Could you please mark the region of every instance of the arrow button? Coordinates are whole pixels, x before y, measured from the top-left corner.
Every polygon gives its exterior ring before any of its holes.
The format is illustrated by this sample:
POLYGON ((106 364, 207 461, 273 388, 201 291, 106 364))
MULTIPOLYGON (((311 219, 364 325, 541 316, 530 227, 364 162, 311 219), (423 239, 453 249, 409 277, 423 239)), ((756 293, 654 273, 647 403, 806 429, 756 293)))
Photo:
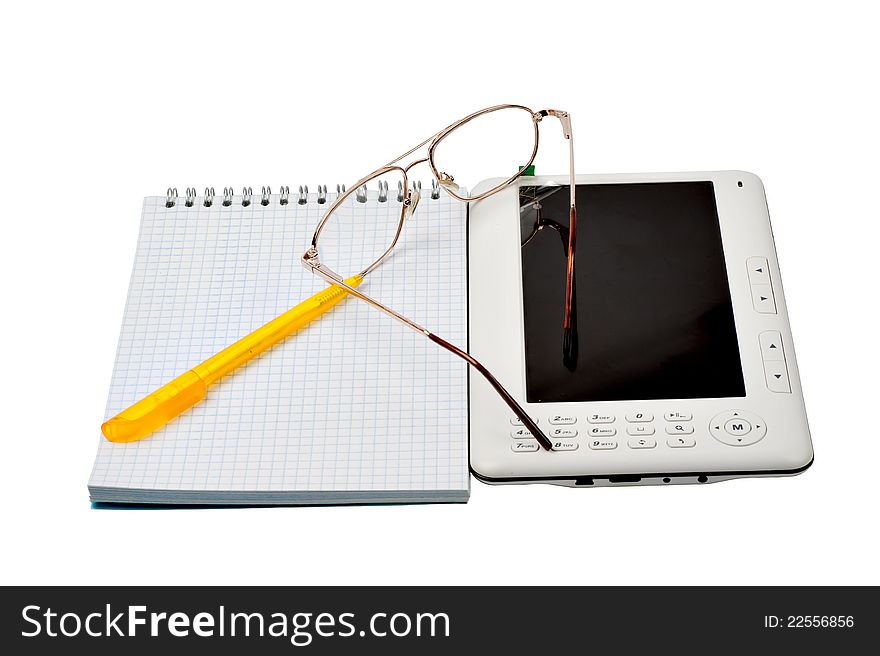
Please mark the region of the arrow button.
POLYGON ((783 342, 779 331, 772 330, 760 333, 759 338, 759 343, 762 359, 764 361, 784 361, 785 358, 784 353, 783 342))
POLYGON ((790 383, 785 361, 765 361, 764 366, 765 370, 767 387, 773 392, 782 393, 791 393, 790 383))
POLYGON ((762 257, 750 257, 747 261, 747 266, 749 281, 751 285, 760 284, 771 284, 767 259, 762 257))
POLYGON ((754 309, 758 312, 764 314, 776 314, 776 307, 773 295, 771 284, 752 284, 752 297, 754 309))

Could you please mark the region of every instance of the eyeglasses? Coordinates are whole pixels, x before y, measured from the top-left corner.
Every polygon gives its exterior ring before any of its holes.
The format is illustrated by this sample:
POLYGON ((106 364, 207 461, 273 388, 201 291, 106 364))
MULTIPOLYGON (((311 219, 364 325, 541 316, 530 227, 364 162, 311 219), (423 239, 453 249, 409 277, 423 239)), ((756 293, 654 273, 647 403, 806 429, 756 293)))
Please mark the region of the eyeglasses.
POLYGON ((548 116, 558 118, 569 147, 570 201, 570 220, 568 232, 565 307, 562 326, 564 357, 570 359, 576 356, 574 266, 575 260, 576 218, 573 139, 569 112, 551 109, 535 111, 521 105, 503 104, 479 110, 453 123, 355 183, 348 191, 342 191, 329 206, 317 226, 309 248, 301 259, 306 267, 329 283, 346 289, 349 293, 423 335, 435 343, 464 360, 485 378, 544 449, 551 450, 553 445, 536 423, 485 366, 468 353, 357 289, 365 276, 377 268, 392 254, 400 239, 406 220, 414 215, 420 198, 420 190, 410 186, 408 174, 415 166, 427 163, 437 184, 452 197, 465 202, 480 201, 501 191, 522 176, 536 158, 539 142, 539 123, 548 116), (336 253, 337 261, 358 273, 344 277, 320 260, 319 239, 324 230, 333 230, 334 219, 339 220, 340 210, 348 198, 370 182, 380 178, 380 188, 387 194, 387 177, 397 177, 402 210, 396 225, 377 227, 385 237, 376 251, 360 248, 358 254, 349 249, 336 253), (479 172, 489 175, 502 174, 487 191, 472 195, 454 179, 453 172, 475 168, 474 162, 490 167, 479 172), (402 161, 426 146, 428 150, 405 165, 402 161), (512 172, 517 163, 520 167, 512 172))

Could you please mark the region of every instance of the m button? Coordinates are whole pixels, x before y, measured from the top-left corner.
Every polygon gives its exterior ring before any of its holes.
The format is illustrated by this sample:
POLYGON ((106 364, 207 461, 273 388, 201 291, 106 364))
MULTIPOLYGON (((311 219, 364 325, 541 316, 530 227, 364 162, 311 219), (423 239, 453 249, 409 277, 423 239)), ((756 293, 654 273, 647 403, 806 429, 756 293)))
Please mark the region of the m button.
POLYGON ((730 420, 725 423, 724 428, 727 433, 733 436, 744 436, 751 432, 752 426, 750 422, 740 418, 730 420))

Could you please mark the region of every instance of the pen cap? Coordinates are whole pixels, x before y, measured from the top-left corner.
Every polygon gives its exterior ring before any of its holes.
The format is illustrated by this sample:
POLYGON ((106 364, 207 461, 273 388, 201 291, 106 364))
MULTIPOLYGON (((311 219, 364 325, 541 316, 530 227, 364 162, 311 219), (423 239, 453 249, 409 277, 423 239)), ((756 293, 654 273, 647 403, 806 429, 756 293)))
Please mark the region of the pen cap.
POLYGON ((106 439, 115 442, 130 442, 143 438, 162 426, 185 410, 204 399, 207 387, 204 381, 193 371, 188 371, 104 423, 101 428, 106 439))

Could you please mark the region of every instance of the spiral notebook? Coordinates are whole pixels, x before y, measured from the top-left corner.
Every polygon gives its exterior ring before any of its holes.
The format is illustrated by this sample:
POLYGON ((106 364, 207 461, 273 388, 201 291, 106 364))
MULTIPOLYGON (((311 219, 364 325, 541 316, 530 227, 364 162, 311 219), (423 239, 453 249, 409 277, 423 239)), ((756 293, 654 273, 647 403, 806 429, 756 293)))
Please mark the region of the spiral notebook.
MULTIPOLYGON (((359 300, 350 296, 328 313, 209 388, 206 399, 146 439, 125 445, 101 439, 88 487, 93 502, 131 504, 280 504, 465 502, 469 493, 466 363, 359 300)), ((215 195, 209 188, 203 197, 189 189, 185 200, 174 193, 144 199, 140 232, 105 415, 109 417, 326 286, 299 262, 323 210, 335 197, 322 186, 317 193, 253 193, 215 195)), ((425 193, 393 256, 366 278, 361 289, 446 338, 466 348, 466 206, 434 191, 425 193)), ((357 219, 358 238, 366 243, 378 239, 377 222, 397 221, 401 201, 386 189, 376 192, 359 189, 342 206, 357 219)))

